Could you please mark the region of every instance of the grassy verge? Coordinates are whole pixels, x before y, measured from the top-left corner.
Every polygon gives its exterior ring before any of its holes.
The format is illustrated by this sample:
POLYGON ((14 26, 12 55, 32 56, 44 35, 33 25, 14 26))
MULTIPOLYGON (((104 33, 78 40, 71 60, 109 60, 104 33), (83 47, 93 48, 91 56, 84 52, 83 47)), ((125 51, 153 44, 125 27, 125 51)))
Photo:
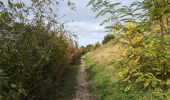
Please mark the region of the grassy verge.
POLYGON ((97 62, 90 56, 86 56, 84 60, 85 60, 86 64, 86 71, 87 71, 89 75, 90 85, 90 89, 92 93, 96 96, 97 100, 170 100, 169 98, 165 99, 164 97, 160 97, 159 94, 159 92, 151 91, 146 91, 145 89, 141 90, 136 89, 132 89, 128 91, 125 91, 125 86, 115 77, 108 72, 114 69, 108 69, 110 65, 108 64, 103 65, 97 62))
POLYGON ((113 77, 110 76, 105 68, 104 67, 106 66, 102 66, 100 65, 91 58, 87 56, 85 59, 86 65, 86 69, 89 75, 90 85, 90 89, 92 93, 96 96, 97 100, 118 100, 120 96, 118 95, 120 95, 116 89, 117 89, 116 85, 117 81, 117 79, 113 77))
POLYGON ((84 60, 85 60, 86 64, 86 69, 89 75, 90 85, 90 89, 92 93, 96 96, 97 100, 151 100, 149 99, 144 99, 142 95, 144 94, 143 91, 132 90, 132 91, 125 92, 124 89, 125 89, 123 85, 120 83, 119 79, 118 79, 109 73, 108 71, 113 69, 108 69, 109 65, 101 65, 101 64, 97 62, 89 56, 86 56, 84 60))

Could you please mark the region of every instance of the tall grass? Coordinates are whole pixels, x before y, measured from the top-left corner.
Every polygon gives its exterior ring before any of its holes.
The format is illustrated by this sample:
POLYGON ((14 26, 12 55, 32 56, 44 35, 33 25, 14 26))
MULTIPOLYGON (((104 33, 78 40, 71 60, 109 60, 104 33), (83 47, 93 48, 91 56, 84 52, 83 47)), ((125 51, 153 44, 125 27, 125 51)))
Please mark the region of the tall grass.
POLYGON ((115 89, 114 83, 118 82, 117 81, 117 79, 113 77, 110 76, 105 69, 106 68, 102 68, 105 66, 101 66, 91 58, 88 56, 86 56, 85 59, 86 65, 86 69, 89 75, 90 84, 90 88, 92 92, 96 97, 97 100, 112 100, 114 96, 115 99, 115 95, 118 95, 114 93, 115 89))
MULTIPOLYGON (((90 88, 91 91, 95 96, 97 100, 165 100, 165 99, 155 96, 160 94, 155 92, 150 91, 140 90, 133 89, 127 92, 126 90, 125 92, 125 87, 119 80, 119 79, 114 76, 110 74, 109 73, 107 67, 111 65, 107 64, 109 65, 102 65, 94 60, 92 57, 87 55, 84 59, 86 64, 86 70, 88 73, 89 74, 90 88)), ((109 69, 112 70, 114 69, 109 69)), ((169 100, 168 98, 167 100, 169 100)))

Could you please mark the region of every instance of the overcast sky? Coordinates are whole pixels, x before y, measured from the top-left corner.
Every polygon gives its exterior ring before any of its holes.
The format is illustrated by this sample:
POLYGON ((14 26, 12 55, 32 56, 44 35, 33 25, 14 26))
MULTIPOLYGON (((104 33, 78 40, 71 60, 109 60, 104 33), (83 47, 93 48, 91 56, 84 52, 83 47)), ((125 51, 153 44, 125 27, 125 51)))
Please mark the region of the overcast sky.
MULTIPOLYGON (((109 34, 105 32, 104 26, 100 26, 100 24, 104 18, 106 18, 106 17, 95 18, 96 13, 90 10, 90 7, 87 7, 89 0, 73 0, 76 6, 76 11, 73 11, 68 8, 65 4, 60 4, 59 9, 59 16, 63 18, 60 20, 63 22, 64 22, 68 29, 76 34, 78 38, 78 42, 80 46, 84 45, 84 46, 88 44, 95 44, 97 42, 101 42, 106 34, 109 34), (65 17, 63 17, 61 16, 65 15, 65 17)), ((132 1, 138 1, 136 0, 112 0, 110 1, 116 2, 120 2, 125 5, 129 5, 132 1)))
MULTIPOLYGON (((72 0, 73 3, 74 1, 76 8, 75 12, 68 7, 66 2, 68 0, 65 0, 65 1, 60 3, 58 8, 60 9, 56 11, 61 22, 65 23, 67 29, 74 33, 78 38, 77 40, 79 45, 82 46, 82 45, 85 46, 89 44, 94 44, 98 42, 101 42, 106 34, 109 34, 105 32, 104 26, 100 26, 100 24, 107 16, 100 17, 95 19, 96 13, 93 12, 90 7, 87 7, 87 3, 88 4, 90 0, 72 0)), ((131 2, 136 1, 140 1, 138 0, 111 0, 109 1, 116 2, 120 2, 124 5, 129 5, 131 2)), ((23 1, 27 4, 30 4, 30 0, 21 0, 23 1)))
POLYGON ((59 9, 59 16, 61 16, 62 18, 61 21, 64 22, 67 27, 70 31, 75 33, 77 35, 78 39, 78 43, 80 46, 85 45, 83 46, 90 44, 95 44, 96 42, 100 42, 102 41, 104 36, 107 34, 104 29, 104 26, 100 26, 100 24, 103 19, 104 18, 95 18, 95 14, 96 15, 92 10, 91 12, 90 7, 87 7, 89 0, 73 0, 76 6, 76 11, 70 10, 71 9, 65 6, 67 5, 62 4, 60 5, 59 9), (64 15, 66 16, 62 17, 63 15, 64 15))

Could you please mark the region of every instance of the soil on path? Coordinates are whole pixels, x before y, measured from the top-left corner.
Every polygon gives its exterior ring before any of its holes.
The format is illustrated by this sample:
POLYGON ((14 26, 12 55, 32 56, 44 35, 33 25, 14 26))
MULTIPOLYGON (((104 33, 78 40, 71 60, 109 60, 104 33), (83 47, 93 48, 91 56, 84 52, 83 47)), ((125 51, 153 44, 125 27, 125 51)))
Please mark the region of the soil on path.
POLYGON ((77 79, 76 93, 76 95, 74 99, 72 100, 95 100, 93 99, 92 99, 92 95, 90 93, 89 89, 89 85, 87 73, 85 70, 85 63, 82 59, 81 62, 80 68, 78 73, 77 77, 76 81, 77 79))

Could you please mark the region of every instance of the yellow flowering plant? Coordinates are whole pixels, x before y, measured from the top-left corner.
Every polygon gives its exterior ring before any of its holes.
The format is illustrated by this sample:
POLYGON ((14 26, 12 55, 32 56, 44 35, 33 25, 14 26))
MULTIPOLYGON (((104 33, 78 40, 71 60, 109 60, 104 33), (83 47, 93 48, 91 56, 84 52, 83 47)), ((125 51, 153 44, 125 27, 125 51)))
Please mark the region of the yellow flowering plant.
POLYGON ((109 30, 113 32, 118 30, 119 35, 117 35, 117 39, 122 39, 129 42, 127 42, 123 45, 125 49, 122 54, 122 59, 118 60, 119 61, 114 61, 113 66, 116 70, 115 72, 117 76, 120 80, 120 84, 123 84, 125 90, 130 95, 134 93, 134 94, 140 90, 145 96, 144 98, 140 93, 138 97, 131 96, 130 100, 134 97, 134 100, 138 100, 141 95, 142 99, 139 100, 152 100, 150 99, 158 100, 168 100, 168 93, 170 86, 169 84, 170 74, 170 28, 168 28, 170 20, 170 6, 168 0, 144 0, 140 2, 134 2, 129 6, 122 6, 118 3, 112 3, 106 0, 99 2, 92 0, 93 8, 94 11, 100 11, 98 16, 107 14, 111 14, 108 21, 114 23, 109 26, 109 30), (148 92, 151 96, 147 96, 148 92), (158 95, 155 93, 159 93, 158 95))

